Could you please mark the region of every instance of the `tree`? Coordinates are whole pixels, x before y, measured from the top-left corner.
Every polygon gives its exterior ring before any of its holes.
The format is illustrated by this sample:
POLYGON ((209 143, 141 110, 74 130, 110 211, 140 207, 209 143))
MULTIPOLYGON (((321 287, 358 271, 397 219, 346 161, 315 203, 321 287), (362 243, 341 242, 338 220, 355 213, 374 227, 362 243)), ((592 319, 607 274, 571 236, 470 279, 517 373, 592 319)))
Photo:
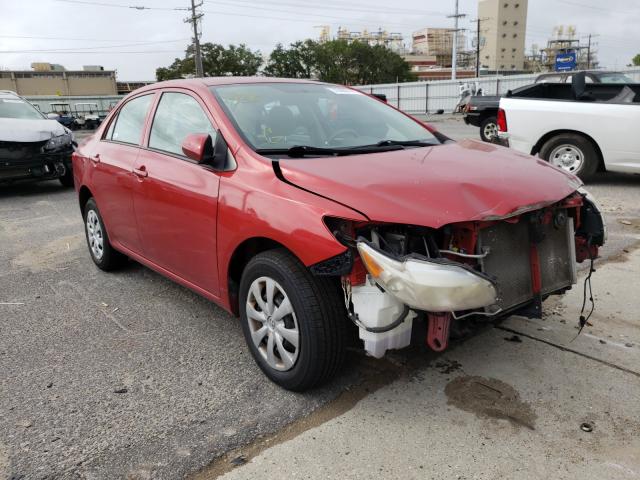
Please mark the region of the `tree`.
MULTIPOLYGON (((237 46, 229 44, 228 49, 221 45, 207 42, 201 45, 204 76, 249 76, 256 75, 262 63, 262 57, 259 51, 252 51, 243 44, 237 46)), ((169 67, 161 67, 156 69, 156 76, 158 81, 182 78, 186 78, 195 74, 195 48, 192 43, 186 50, 184 59, 176 58, 169 67)))
POLYGON ((293 43, 287 49, 279 43, 271 54, 264 70, 264 75, 291 78, 307 78, 316 77, 323 81, 350 85, 394 82, 412 80, 415 76, 410 72, 410 67, 402 57, 385 47, 380 45, 372 46, 364 42, 337 40, 320 43, 310 40, 293 43))
POLYGON ((381 45, 372 46, 364 42, 355 41, 349 42, 342 40, 332 40, 318 45, 316 52, 316 68, 319 78, 324 81, 353 85, 359 84, 386 83, 400 81, 408 81, 414 79, 409 65, 400 55, 381 45))
POLYGON ((640 66, 640 54, 638 54, 633 57, 632 62, 633 66, 640 66))
POLYGON ((277 44, 275 49, 271 53, 264 71, 265 76, 269 76, 287 78, 312 78, 316 62, 316 52, 318 45, 315 41, 309 39, 304 41, 299 41, 291 44, 287 50, 281 44, 277 44))

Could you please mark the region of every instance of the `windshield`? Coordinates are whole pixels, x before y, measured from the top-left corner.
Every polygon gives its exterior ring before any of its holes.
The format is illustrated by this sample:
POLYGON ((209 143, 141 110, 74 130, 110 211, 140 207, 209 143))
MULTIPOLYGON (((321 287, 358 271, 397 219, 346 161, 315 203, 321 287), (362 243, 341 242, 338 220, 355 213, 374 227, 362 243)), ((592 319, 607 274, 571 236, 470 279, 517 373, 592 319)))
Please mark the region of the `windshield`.
POLYGON ((385 104, 362 93, 345 87, 330 85, 306 83, 266 83, 256 84, 229 85, 212 87, 212 92, 249 145, 256 150, 284 150, 296 146, 304 146, 324 149, 375 145, 381 142, 422 142, 432 144, 440 143, 426 128, 385 104))
POLYGON ((0 98, 0 118, 27 119, 36 119, 41 120, 44 118, 40 111, 36 109, 33 105, 19 98, 0 98))
POLYGON ((598 74, 599 81, 602 83, 611 84, 624 84, 633 83, 632 79, 626 75, 621 73, 617 73, 608 73, 598 74))

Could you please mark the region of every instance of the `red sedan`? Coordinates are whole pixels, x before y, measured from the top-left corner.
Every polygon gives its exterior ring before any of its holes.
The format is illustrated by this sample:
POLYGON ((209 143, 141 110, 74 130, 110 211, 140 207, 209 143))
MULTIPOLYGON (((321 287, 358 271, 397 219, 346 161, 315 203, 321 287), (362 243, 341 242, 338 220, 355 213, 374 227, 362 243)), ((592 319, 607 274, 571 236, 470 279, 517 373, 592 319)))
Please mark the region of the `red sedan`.
POLYGON ((493 319, 515 312, 539 316, 543 298, 569 289, 576 280, 576 262, 595 257, 605 238, 605 227, 596 205, 573 176, 532 157, 476 141, 453 142, 435 130, 375 98, 346 87, 310 81, 226 77, 162 82, 136 90, 116 106, 94 135, 73 154, 73 169, 91 257, 99 269, 112 270, 129 257, 201 294, 240 317, 249 349, 266 376, 285 388, 304 391, 334 376, 343 360, 351 324, 355 324, 367 353, 376 357, 409 344, 412 331, 426 324, 426 343, 436 351, 447 347, 451 322, 471 318, 493 319))

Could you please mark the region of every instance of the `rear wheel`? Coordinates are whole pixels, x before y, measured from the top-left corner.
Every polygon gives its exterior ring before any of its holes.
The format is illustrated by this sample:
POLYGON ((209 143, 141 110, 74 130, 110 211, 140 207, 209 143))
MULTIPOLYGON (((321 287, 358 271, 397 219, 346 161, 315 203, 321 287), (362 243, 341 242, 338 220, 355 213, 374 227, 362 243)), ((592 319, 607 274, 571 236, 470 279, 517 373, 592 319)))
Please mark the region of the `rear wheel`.
POLYGON ((480 136, 483 141, 488 142, 492 142, 496 138, 498 133, 497 120, 495 116, 491 116, 486 118, 481 122, 480 129, 480 136))
POLYGON ((540 157, 557 167, 576 175, 583 180, 590 178, 597 170, 599 161, 599 157, 595 147, 590 140, 578 134, 567 133, 557 135, 546 141, 540 150, 540 157))
POLYGON ((243 273, 240 285, 240 311, 242 326, 246 341, 255 360, 264 373, 274 382, 288 390, 303 391, 323 383, 334 376, 344 359, 347 335, 346 317, 336 285, 326 278, 315 277, 294 257, 285 250, 272 250, 257 255, 247 265, 243 273))
POLYGON ((90 198, 87 202, 84 209, 85 232, 91 257, 95 264, 101 269, 107 271, 112 270, 121 266, 126 262, 127 257, 119 252, 113 249, 109 241, 108 235, 101 216, 94 199, 90 198))

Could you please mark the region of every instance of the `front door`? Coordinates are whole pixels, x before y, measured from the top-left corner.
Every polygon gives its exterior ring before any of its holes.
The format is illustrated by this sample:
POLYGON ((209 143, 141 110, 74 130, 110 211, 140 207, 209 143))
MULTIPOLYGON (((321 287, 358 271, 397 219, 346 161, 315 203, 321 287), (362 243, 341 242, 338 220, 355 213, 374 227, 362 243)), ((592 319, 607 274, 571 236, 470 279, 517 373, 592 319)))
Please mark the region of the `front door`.
POLYGON ((190 94, 177 91, 165 91, 160 98, 149 133, 148 148, 140 150, 133 173, 137 180, 134 196, 134 204, 138 226, 142 239, 144 256, 155 264, 214 295, 218 295, 216 244, 216 227, 219 178, 216 173, 188 159, 182 152, 182 143, 187 135, 195 133, 209 133, 215 142, 216 131, 200 100, 190 94))

